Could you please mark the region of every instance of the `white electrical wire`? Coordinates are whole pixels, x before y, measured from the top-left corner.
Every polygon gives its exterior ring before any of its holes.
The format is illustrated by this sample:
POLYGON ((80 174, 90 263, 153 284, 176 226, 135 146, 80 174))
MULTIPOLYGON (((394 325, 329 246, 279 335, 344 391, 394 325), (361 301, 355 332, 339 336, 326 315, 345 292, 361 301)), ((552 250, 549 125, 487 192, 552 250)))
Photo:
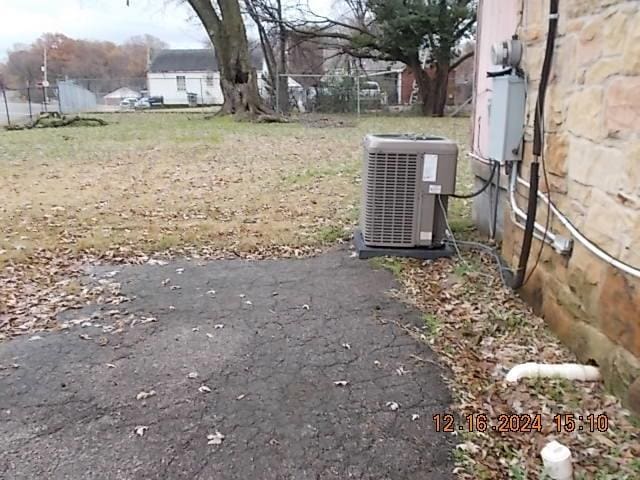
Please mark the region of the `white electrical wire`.
MULTIPOLYGON (((526 212, 519 207, 515 196, 515 185, 517 173, 514 168, 513 172, 510 178, 509 191, 509 196, 511 207, 513 223, 522 229, 525 229, 524 225, 519 222, 518 218, 522 220, 526 220, 526 212)), ((553 246, 556 235, 547 229, 546 236, 542 236, 545 232, 545 227, 537 222, 533 225, 538 232, 534 234, 535 238, 548 244, 553 246)), ((475 153, 469 152, 470 157, 486 165, 491 165, 491 161, 482 157, 475 153)))
MULTIPOLYGON (((518 178, 516 169, 514 165, 512 172, 510 181, 509 194, 512 213, 517 217, 525 221, 527 216, 526 212, 519 208, 515 195, 516 190, 515 186, 518 178)), ((538 233, 534 235, 539 241, 544 241, 552 246, 557 236, 542 225, 536 222, 535 221, 534 226, 538 233)), ((518 226, 524 229, 525 227, 514 218, 514 223, 518 226)))
MULTIPOLYGON (((538 197, 550 207, 552 212, 560 221, 563 225, 572 235, 579 242, 588 250, 602 260, 624 272, 637 278, 640 278, 640 269, 636 267, 627 264, 614 257, 596 245, 580 232, 556 206, 549 200, 548 196, 538 190, 538 197)), ((530 188, 530 184, 524 179, 518 176, 516 181, 527 188, 530 188)))

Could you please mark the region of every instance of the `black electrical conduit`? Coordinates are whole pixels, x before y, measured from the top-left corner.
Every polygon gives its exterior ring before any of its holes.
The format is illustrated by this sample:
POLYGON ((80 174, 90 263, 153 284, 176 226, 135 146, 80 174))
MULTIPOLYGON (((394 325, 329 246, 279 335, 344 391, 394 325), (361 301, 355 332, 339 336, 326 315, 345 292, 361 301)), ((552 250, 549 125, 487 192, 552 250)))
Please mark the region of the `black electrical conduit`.
POLYGON ((539 158, 542 152, 543 140, 540 126, 543 116, 544 103, 549 79, 555 45, 558 20, 558 0, 550 0, 549 22, 545 52, 536 104, 534 122, 534 138, 532 151, 534 158, 530 166, 530 185, 528 199, 527 214, 523 242, 518 264, 518 268, 512 286, 514 290, 521 288, 523 284, 530 254, 537 209, 537 201, 539 181, 539 158))
POLYGON ((454 194, 450 195, 451 197, 461 199, 468 199, 473 198, 483 193, 492 183, 497 170, 499 165, 497 161, 494 161, 493 160, 489 178, 483 186, 477 191, 471 194, 464 195, 454 194))

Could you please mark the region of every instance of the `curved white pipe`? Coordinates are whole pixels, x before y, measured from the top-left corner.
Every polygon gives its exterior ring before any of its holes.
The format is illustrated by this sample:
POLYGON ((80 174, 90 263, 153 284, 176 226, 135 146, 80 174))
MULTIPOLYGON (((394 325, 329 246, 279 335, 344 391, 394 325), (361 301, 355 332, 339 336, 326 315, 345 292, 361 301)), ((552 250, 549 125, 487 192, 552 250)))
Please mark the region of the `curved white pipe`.
MULTIPOLYGON (((517 220, 514 216, 526 221, 527 214, 517 205, 517 203, 515 196, 516 184, 516 180, 521 178, 517 176, 517 172, 514 166, 511 174, 509 191, 513 222, 522 228, 524 228, 517 220)), ((539 232, 535 237, 539 240, 547 242, 549 244, 553 244, 556 235, 549 231, 549 229, 542 225, 536 222, 534 225, 535 229, 539 232)))
MULTIPOLYGON (((570 233, 577 240, 588 250, 602 260, 624 272, 637 278, 640 278, 640 269, 628 265, 615 258, 595 245, 573 226, 565 216, 557 208, 552 202, 549 206, 551 210, 570 233)), ((549 201, 548 196, 538 191, 539 198, 549 205, 549 201)), ((517 177, 517 182, 528 188, 530 187, 529 183, 520 177, 517 177)))
POLYGON ((534 378, 538 377, 551 378, 563 378, 568 380, 587 381, 599 381, 601 378, 599 368, 591 366, 571 363, 556 364, 525 363, 516 366, 511 369, 506 376, 505 381, 514 383, 523 378, 534 378))

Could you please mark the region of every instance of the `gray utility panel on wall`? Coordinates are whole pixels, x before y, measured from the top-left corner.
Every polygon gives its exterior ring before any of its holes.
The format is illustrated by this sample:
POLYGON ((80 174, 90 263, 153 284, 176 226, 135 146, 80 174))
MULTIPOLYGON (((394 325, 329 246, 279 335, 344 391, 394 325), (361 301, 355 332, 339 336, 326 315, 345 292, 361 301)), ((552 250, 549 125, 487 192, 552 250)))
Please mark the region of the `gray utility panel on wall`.
POLYGON ((525 100, 525 83, 523 78, 512 74, 493 77, 491 98, 489 110, 489 158, 502 163, 512 161, 518 161, 522 159, 522 142, 524 130, 525 100))

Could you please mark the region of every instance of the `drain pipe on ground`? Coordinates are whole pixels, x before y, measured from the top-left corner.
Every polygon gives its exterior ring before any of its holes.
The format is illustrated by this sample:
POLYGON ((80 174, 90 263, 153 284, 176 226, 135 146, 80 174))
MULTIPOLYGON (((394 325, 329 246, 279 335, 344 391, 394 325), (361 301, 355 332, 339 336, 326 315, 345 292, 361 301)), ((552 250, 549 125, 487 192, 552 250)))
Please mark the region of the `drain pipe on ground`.
POLYGON ((561 378, 569 380, 593 382, 600 381, 601 377, 599 368, 592 366, 572 363, 554 364, 527 363, 514 366, 507 374, 505 380, 510 383, 515 383, 524 378, 561 378))

